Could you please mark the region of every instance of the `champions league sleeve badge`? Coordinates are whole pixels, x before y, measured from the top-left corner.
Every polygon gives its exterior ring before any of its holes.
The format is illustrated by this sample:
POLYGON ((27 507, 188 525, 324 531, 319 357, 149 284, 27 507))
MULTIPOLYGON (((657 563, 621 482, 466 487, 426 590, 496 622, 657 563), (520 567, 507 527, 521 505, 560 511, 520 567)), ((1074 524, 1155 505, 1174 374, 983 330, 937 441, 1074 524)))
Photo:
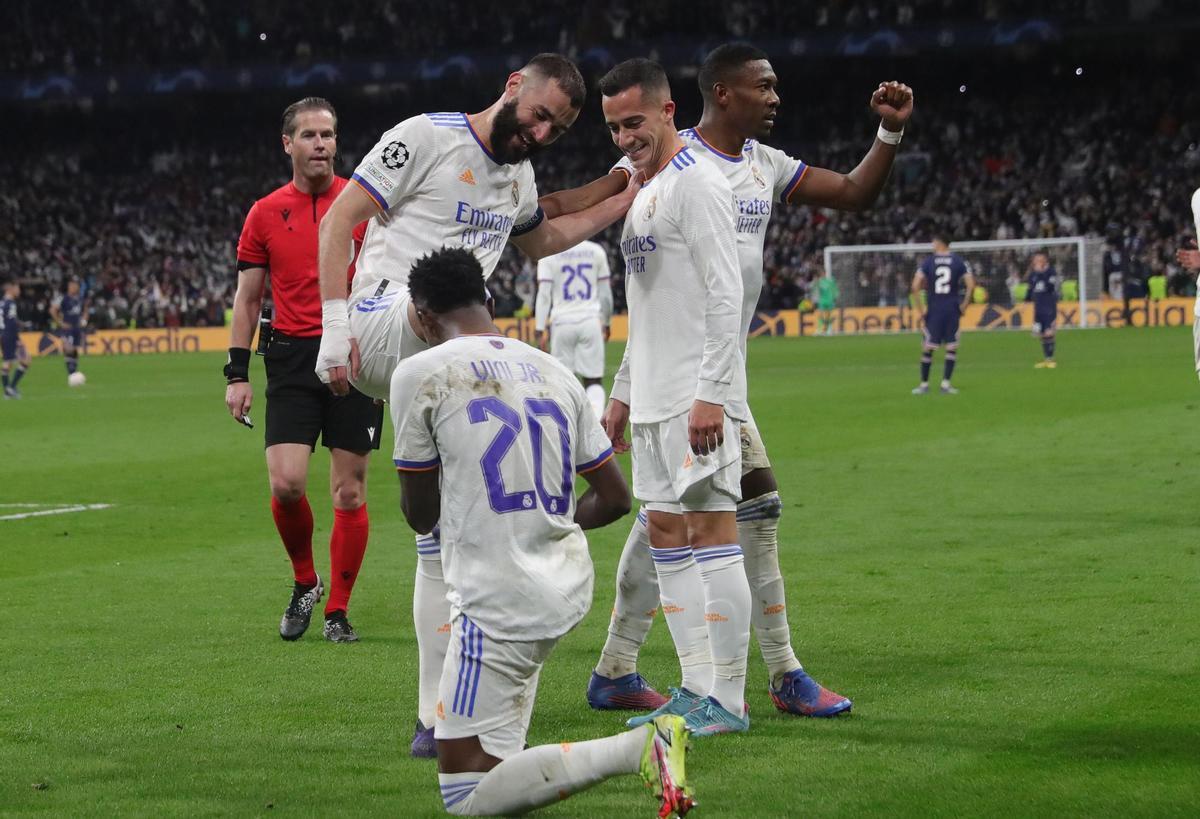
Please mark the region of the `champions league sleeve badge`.
POLYGON ((410 153, 405 143, 401 141, 393 141, 383 149, 381 157, 384 165, 391 170, 398 170, 404 167, 410 158, 410 153))

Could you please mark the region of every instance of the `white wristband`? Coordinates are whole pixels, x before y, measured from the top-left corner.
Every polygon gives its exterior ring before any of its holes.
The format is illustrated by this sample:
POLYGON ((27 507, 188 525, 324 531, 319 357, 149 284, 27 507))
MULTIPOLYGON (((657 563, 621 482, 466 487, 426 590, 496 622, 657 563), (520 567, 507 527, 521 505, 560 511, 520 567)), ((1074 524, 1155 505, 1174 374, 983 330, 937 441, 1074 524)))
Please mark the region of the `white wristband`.
POLYGON ((332 328, 343 327, 348 327, 348 303, 346 299, 330 299, 322 302, 322 320, 323 328, 327 330, 332 328))
POLYGON ((904 128, 897 132, 887 130, 881 122, 877 134, 877 139, 886 144, 894 146, 900 144, 904 133, 904 128))

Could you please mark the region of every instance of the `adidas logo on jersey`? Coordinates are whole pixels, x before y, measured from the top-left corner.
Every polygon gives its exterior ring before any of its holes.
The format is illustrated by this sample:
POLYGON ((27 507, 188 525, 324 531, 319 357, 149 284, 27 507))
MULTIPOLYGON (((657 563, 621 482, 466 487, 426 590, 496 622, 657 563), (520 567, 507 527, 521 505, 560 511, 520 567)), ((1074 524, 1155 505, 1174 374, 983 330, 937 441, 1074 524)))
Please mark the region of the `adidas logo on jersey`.
POLYGON ((459 176, 459 180, 467 184, 472 185, 476 184, 472 171, 468 168, 459 176))

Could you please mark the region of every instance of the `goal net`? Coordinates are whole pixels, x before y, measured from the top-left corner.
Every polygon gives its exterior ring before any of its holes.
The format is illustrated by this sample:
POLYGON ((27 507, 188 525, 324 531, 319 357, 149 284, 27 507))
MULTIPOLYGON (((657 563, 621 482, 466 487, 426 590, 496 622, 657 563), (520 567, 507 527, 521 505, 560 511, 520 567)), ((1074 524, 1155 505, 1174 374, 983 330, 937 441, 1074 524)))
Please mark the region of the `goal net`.
MULTIPOLYGON (((1059 276, 1059 327, 1089 327, 1088 306, 1097 304, 1102 290, 1102 239, 1095 237, 1065 237, 1025 240, 966 241, 953 243, 950 248, 968 263, 976 279, 976 290, 961 329, 1029 329, 1033 309, 1025 303, 1025 282, 1034 253, 1045 253, 1059 276)), ((902 331, 915 329, 918 316, 910 305, 909 296, 913 275, 922 260, 932 252, 929 245, 903 244, 829 246, 824 249, 824 273, 836 282, 836 307, 827 331, 849 333, 880 330, 902 331)), ((811 283, 809 299, 818 310, 817 282, 811 283)))

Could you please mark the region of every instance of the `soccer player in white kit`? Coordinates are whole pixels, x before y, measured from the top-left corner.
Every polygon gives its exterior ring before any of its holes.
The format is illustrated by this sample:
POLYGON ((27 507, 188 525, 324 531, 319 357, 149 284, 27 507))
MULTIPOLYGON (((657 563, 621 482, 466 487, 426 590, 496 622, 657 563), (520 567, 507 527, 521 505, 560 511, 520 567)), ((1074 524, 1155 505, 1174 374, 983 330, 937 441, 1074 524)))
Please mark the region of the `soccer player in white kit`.
POLYGON ((607 253, 597 242, 585 241, 574 247, 538 261, 535 319, 536 342, 541 350, 546 351, 546 323, 550 320, 550 352, 569 369, 581 378, 597 415, 603 412, 605 397, 602 383, 605 361, 604 343, 607 339, 613 304, 607 253))
MULTIPOLYGON (((1198 277, 1197 298, 1194 308, 1194 320, 1193 331, 1195 367, 1198 376, 1200 376, 1200 278, 1198 277)), ((1195 273, 1200 272, 1200 249, 1191 248, 1177 250, 1177 261, 1186 269, 1195 273)), ((1197 236, 1197 242, 1200 242, 1200 188, 1192 194, 1191 204, 1197 236)))
POLYGON ((631 421, 634 491, 648 513, 651 552, 657 570, 662 606, 681 664, 682 684, 656 713, 629 721, 632 727, 661 714, 683 714, 695 736, 749 730, 749 716, 743 699, 750 620, 750 596, 737 537, 735 513, 739 496, 740 456, 738 425, 747 418, 743 359, 738 341, 742 295, 734 229, 734 196, 727 181, 714 166, 696 160, 675 131, 669 85, 663 68, 651 60, 633 59, 615 66, 600 82, 603 113, 614 142, 646 179, 626 217, 621 238, 629 313, 629 338, 603 422, 617 452, 629 449, 623 433, 631 421))
MULTIPOLYGON (((322 221, 319 234, 319 259, 324 330, 315 370, 337 395, 347 393, 351 381, 360 392, 386 400, 393 370, 400 360, 425 348, 406 287, 407 275, 415 259, 444 246, 469 248, 479 260, 485 278, 492 273, 508 240, 536 259, 574 246, 622 216, 638 187, 636 181, 626 190, 583 211, 547 218, 541 208, 529 156, 557 139, 575 121, 585 95, 585 84, 573 62, 559 55, 541 54, 508 77, 503 93, 486 111, 471 115, 455 112, 423 114, 406 119, 387 132, 365 156, 322 221), (344 271, 354 225, 370 219, 358 259, 352 294, 347 297, 344 271)), ((413 611, 420 658, 418 720, 412 748, 414 756, 434 756, 432 729, 437 681, 448 644, 449 608, 436 538, 419 540, 413 611)))
POLYGON ((440 676, 435 724, 440 789, 446 811, 456 815, 514 814, 552 803, 610 777, 638 773, 662 800, 660 816, 685 814, 693 804, 685 773, 687 730, 681 716, 662 716, 647 726, 601 739, 524 748, 540 670, 558 640, 579 622, 590 607, 594 575, 583 530, 608 524, 630 511, 629 492, 606 438, 575 376, 545 353, 499 334, 486 308, 482 270, 469 249, 453 248, 432 252, 413 265, 408 285, 424 336, 432 348, 402 361, 393 375, 390 398, 403 513, 415 530, 428 533, 441 518, 441 545, 452 608, 451 648, 440 676), (591 485, 577 503, 573 492, 577 473, 591 485))
MULTIPOLYGON (((735 43, 718 47, 706 57, 698 76, 705 107, 699 124, 679 133, 694 156, 717 167, 729 181, 737 198, 737 237, 743 289, 741 340, 742 352, 763 283, 763 248, 770 217, 778 203, 801 203, 844 210, 862 210, 875 202, 886 181, 913 104, 912 90, 898 82, 880 83, 869 103, 881 119, 881 128, 861 164, 847 175, 809 165, 759 141, 770 136, 779 102, 777 79, 766 54, 749 44, 735 43)), ((793 651, 778 552, 778 525, 783 506, 762 439, 751 415, 741 427, 742 459, 741 500, 737 514, 739 536, 753 599, 753 625, 768 672, 770 696, 779 710, 799 716, 830 717, 851 709, 852 701, 820 685, 807 674, 793 651)), ((634 524, 618 567, 617 589, 609 635, 587 691, 589 704, 600 709, 656 707, 657 694, 637 672, 637 655, 649 631, 658 597, 644 511, 634 524)), ((580 190, 584 197, 566 191, 555 195, 561 207, 578 207, 590 197, 596 200, 624 187, 625 176, 613 173, 606 186, 597 181, 580 190)))

